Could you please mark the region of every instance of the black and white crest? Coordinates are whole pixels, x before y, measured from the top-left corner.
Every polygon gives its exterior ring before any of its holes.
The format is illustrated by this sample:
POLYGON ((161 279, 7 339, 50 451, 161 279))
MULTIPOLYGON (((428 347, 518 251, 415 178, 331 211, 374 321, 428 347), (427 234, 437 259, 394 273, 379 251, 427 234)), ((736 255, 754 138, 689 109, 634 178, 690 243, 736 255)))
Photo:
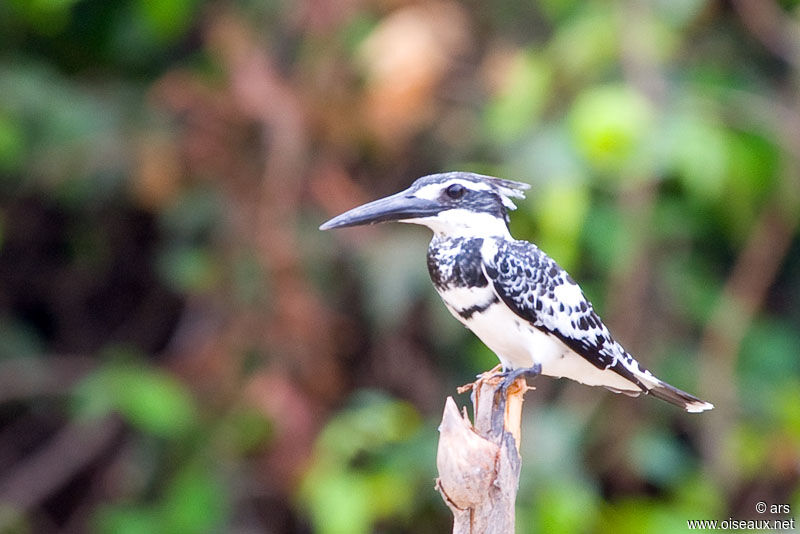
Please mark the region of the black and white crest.
POLYGON ((508 211, 516 208, 512 199, 523 198, 527 184, 469 173, 453 172, 422 177, 404 191, 353 209, 322 225, 324 229, 395 220, 427 226, 434 231, 427 258, 428 269, 435 287, 450 312, 495 352, 506 370, 537 368, 545 375, 569 378, 585 384, 603 386, 613 391, 634 395, 647 393, 677 405, 690 412, 701 412, 714 406, 660 380, 642 366, 615 340, 577 284, 557 263, 532 243, 512 239, 508 230, 508 211))
MULTIPOLYGON (((513 199, 524 199, 524 193, 530 186, 526 184, 472 173, 460 172, 451 172, 426 176, 416 180, 409 190, 416 197, 440 202, 445 209, 439 212, 437 216, 444 227, 450 221, 453 226, 472 227, 484 225, 490 228, 494 226, 489 218, 502 221, 507 225, 509 221, 508 212, 516 209, 513 199)), ((410 220, 405 222, 425 223, 410 220)))
POLYGON ((425 176, 416 180, 409 189, 418 195, 429 198, 434 198, 449 187, 459 184, 465 188, 465 196, 454 200, 462 200, 467 204, 471 205, 477 210, 484 206, 490 209, 492 194, 497 195, 505 208, 514 211, 516 207, 511 198, 525 198, 525 191, 531 188, 529 184, 466 172, 451 172, 425 176))

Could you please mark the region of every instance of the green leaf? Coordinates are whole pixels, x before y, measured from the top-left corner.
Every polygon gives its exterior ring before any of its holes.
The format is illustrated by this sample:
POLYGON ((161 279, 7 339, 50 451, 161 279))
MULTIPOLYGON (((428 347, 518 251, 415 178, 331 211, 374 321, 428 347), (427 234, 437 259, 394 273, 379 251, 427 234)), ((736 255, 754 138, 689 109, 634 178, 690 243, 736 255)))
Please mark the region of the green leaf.
POLYGON ((591 260, 602 272, 609 272, 628 263, 632 251, 632 247, 629 238, 629 229, 625 227, 620 213, 612 204, 601 202, 592 204, 586 215, 585 221, 583 225, 583 233, 586 249, 586 258, 591 260))
POLYGON ((326 534, 369 532, 376 521, 382 518, 403 517, 409 513, 419 486, 419 470, 412 467, 419 465, 419 457, 415 463, 404 460, 404 451, 416 451, 413 446, 420 427, 419 415, 410 405, 372 392, 363 392, 354 398, 351 407, 333 417, 320 436, 315 446, 314 459, 301 484, 298 499, 308 511, 316 531, 326 534))
POLYGON ((707 264, 707 258, 696 255, 674 255, 663 263, 663 271, 662 278, 668 289, 679 311, 694 323, 703 324, 708 318, 717 304, 721 294, 721 281, 714 266, 707 264))
POLYGON ((734 427, 733 432, 728 433, 726 441, 723 443, 722 456, 729 465, 736 465, 743 478, 749 478, 757 476, 763 469, 770 453, 766 435, 762 428, 739 423, 734 427))
POLYGON ((362 450, 375 449, 388 443, 395 442, 408 438, 416 432, 421 422, 417 412, 409 403, 393 400, 375 392, 363 391, 353 397, 353 406, 332 418, 321 434, 317 444, 320 454, 334 457, 338 460, 348 461, 362 450))
POLYGON ((780 152, 771 140, 750 132, 740 132, 730 136, 730 164, 726 190, 722 200, 724 208, 720 213, 722 219, 727 226, 728 234, 733 237, 735 242, 740 243, 749 235, 756 217, 761 210, 762 202, 773 189, 778 180, 780 169, 780 152))
POLYGON ((729 175, 730 161, 730 144, 727 130, 713 117, 704 117, 696 111, 676 119, 672 129, 668 134, 673 140, 673 150, 671 156, 671 161, 689 196, 698 201, 717 201, 723 193, 729 175))
POLYGON ((569 20, 568 15, 570 15, 579 0, 540 0, 538 3, 539 7, 550 19, 557 20, 563 19, 567 22, 569 20))
POLYGON ((367 481, 362 477, 347 473, 339 472, 315 481, 313 492, 309 503, 312 521, 315 527, 315 531, 321 534, 365 534, 371 531, 370 526, 374 518, 370 503, 371 497, 367 481))
POLYGON ((161 503, 161 515, 163 523, 163 532, 178 534, 198 534, 222 531, 221 526, 227 516, 228 504, 226 500, 226 492, 217 479, 211 466, 196 462, 192 462, 182 468, 167 486, 164 498, 161 503))
POLYGON ((231 443, 236 451, 241 454, 246 454, 259 451, 267 444, 274 434, 274 425, 262 412, 251 407, 243 407, 236 410, 226 418, 224 437, 227 442, 231 443))
POLYGON ((577 97, 570 112, 569 122, 574 142, 579 152, 598 170, 618 174, 629 164, 642 146, 642 141, 653 124, 654 110, 646 98, 629 87, 621 85, 594 86, 586 90, 577 97))
POLYGON ((118 412, 132 425, 145 432, 164 437, 174 437, 182 434, 196 425, 198 417, 193 398, 186 387, 175 378, 156 368, 134 363, 124 363, 112 362, 102 367, 81 382, 75 389, 75 406, 79 415, 83 417, 100 417, 112 412, 118 412))
POLYGON ((162 276, 167 282, 178 290, 184 292, 199 292, 207 290, 215 285, 219 278, 219 269, 214 256, 207 249, 200 247, 179 245, 168 248, 159 256, 157 265, 162 276))
POLYGON ((589 532, 597 517, 599 497, 593 489, 584 483, 566 478, 552 481, 537 491, 536 502, 537 515, 535 520, 539 532, 546 532, 550 534, 570 534, 578 532, 589 532))
POLYGON ((61 32, 70 23, 70 8, 80 0, 7 0, 13 5, 16 13, 20 15, 28 24, 31 30, 41 35, 54 36, 61 32))
POLYGON ((695 469, 689 477, 685 477, 683 481, 675 488, 673 500, 676 508, 687 518, 714 518, 719 517, 724 513, 726 502, 724 492, 701 471, 695 469))
MULTIPOLYGON (((771 406, 774 406, 776 412, 778 423, 777 427, 793 438, 800 444, 800 402, 796 402, 800 397, 800 380, 795 378, 778 385, 773 384, 774 391, 773 392, 771 406)), ((794 373, 794 377, 798 377, 798 373, 794 373)))
POLYGON ((376 470, 367 477, 369 493, 369 501, 375 517, 390 517, 394 515, 403 515, 411 508, 415 495, 414 481, 409 471, 384 468, 376 470))
MULTIPOLYGON (((475 336, 471 334, 466 346, 465 355, 470 365, 465 369, 476 370, 488 370, 497 365, 498 361, 497 355, 475 336)), ((475 372, 470 371, 469 380, 474 379, 475 372)), ((452 321, 452 315, 448 318, 452 321)))
POLYGON ((565 269, 570 270, 576 266, 579 253, 579 239, 589 208, 589 191, 585 183, 570 181, 552 181, 541 185, 534 198, 536 206, 534 210, 540 233, 538 244, 565 269))
POLYGON ((743 386, 748 388, 757 397, 769 394, 775 385, 783 383, 787 377, 800 376, 800 361, 797 357, 797 349, 800 345, 800 333, 795 326, 778 319, 760 319, 753 323, 742 341, 737 366, 737 370, 742 378, 743 386))
POLYGON ((533 51, 519 50, 506 60, 511 64, 507 65, 502 87, 486 107, 486 123, 490 138, 501 143, 507 143, 516 139, 535 124, 552 93, 552 72, 549 64, 533 51))
POLYGON ((665 504, 654 499, 642 498, 630 498, 615 502, 605 507, 601 516, 598 532, 602 534, 675 534, 686 532, 686 518, 665 504))
POLYGON ((610 67, 615 59, 618 51, 617 17, 611 4, 599 2, 580 2, 581 10, 558 26, 555 34, 547 48, 547 54, 553 64, 557 66, 558 74, 562 74, 569 80, 580 86, 578 80, 584 80, 610 67))
POLYGON ((630 444, 630 457, 635 468, 644 478, 655 484, 663 486, 673 486, 692 469, 691 458, 687 450, 678 443, 675 437, 665 432, 649 428, 642 428, 635 435, 630 444))
POLYGON ((25 153, 25 140, 23 131, 15 121, 10 118, 0 114, 0 171, 8 172, 19 170, 22 166, 25 153))
POLYGON ((99 507, 95 512, 93 520, 97 532, 101 534, 149 534, 161 531, 159 518, 156 512, 152 507, 144 506, 113 505, 99 507))
POLYGON ((197 0, 138 0, 137 6, 152 35, 158 40, 163 42, 172 40, 183 34, 188 28, 197 5, 197 0))
POLYGON ((706 6, 706 0, 656 0, 652 3, 656 11, 657 17, 674 27, 683 27, 688 25, 700 14, 706 6))

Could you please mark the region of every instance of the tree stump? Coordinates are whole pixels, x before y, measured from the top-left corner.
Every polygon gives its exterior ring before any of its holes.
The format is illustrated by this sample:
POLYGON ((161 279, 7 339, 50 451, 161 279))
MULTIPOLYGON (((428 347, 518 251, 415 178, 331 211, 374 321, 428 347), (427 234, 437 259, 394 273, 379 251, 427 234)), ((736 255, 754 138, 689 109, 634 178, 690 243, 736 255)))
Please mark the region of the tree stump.
POLYGON ((447 398, 441 425, 437 457, 438 478, 435 486, 454 515, 453 534, 514 534, 515 506, 521 463, 519 449, 523 396, 528 387, 524 378, 518 378, 507 390, 505 399, 501 398, 499 389, 503 379, 490 372, 484 374, 474 383, 459 389, 460 393, 471 388, 475 421, 473 426, 465 410, 460 414, 452 397, 447 398))

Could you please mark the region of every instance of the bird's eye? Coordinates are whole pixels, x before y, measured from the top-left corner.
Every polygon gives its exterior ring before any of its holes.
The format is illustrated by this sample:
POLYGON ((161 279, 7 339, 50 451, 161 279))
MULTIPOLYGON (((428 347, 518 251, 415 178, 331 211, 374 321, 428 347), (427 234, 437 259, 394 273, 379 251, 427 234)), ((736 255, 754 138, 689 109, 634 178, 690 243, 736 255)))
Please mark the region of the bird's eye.
POLYGON ((455 200, 459 199, 465 195, 466 189, 463 185, 456 183, 447 187, 445 191, 449 198, 455 200))

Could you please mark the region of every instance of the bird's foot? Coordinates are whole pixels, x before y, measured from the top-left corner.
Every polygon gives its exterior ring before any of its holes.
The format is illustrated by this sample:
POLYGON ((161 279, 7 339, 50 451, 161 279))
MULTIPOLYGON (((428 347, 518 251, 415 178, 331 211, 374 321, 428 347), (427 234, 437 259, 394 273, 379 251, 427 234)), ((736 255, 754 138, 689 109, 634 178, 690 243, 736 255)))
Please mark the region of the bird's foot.
POLYGON ((508 389, 519 377, 534 378, 541 374, 541 364, 537 363, 529 368, 521 368, 510 370, 505 370, 495 375, 504 378, 494 395, 500 395, 495 403, 497 407, 493 412, 492 417, 492 432, 496 435, 502 434, 505 421, 505 412, 508 389))
POLYGON ((500 388, 504 396, 509 386, 515 382, 517 378, 521 377, 530 378, 534 378, 542 374, 541 363, 535 363, 532 367, 526 368, 519 368, 511 370, 505 370, 496 375, 504 378, 500 388))

